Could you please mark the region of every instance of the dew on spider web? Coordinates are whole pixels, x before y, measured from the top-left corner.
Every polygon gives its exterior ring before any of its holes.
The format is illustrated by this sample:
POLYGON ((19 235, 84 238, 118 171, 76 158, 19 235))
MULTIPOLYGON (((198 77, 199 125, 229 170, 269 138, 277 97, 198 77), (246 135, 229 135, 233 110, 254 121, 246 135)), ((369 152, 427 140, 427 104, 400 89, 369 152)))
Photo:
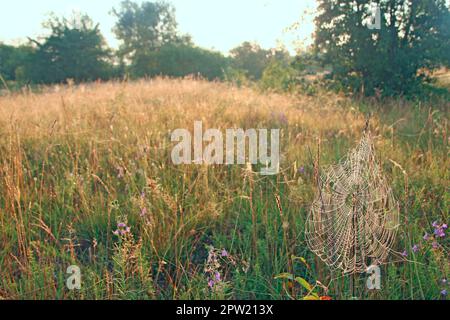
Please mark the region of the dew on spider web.
POLYGON ((321 175, 317 193, 306 222, 306 238, 309 248, 317 255, 332 269, 339 269, 346 273, 364 273, 370 265, 384 263, 390 251, 396 236, 399 219, 398 205, 389 186, 383 176, 375 157, 373 141, 369 133, 365 133, 357 147, 353 150, 337 165, 331 166, 321 175))

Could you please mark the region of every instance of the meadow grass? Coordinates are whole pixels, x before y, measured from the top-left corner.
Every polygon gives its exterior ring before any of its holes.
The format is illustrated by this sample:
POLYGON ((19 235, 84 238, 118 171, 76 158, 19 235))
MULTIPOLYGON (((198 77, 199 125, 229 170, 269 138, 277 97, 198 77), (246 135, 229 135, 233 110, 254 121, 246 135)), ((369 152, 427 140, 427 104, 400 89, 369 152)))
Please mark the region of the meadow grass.
POLYGON ((410 101, 401 98, 388 100, 356 100, 326 92, 312 96, 265 93, 252 89, 192 79, 177 80, 155 79, 146 81, 107 83, 62 87, 49 87, 39 93, 27 92, 0 96, 0 299, 301 299, 309 294, 303 286, 275 276, 286 273, 301 277, 310 283, 318 293, 338 299, 442 299, 449 271, 448 238, 433 239, 433 222, 448 223, 448 188, 449 176, 448 145, 448 100, 410 101), (395 246, 387 264, 382 267, 382 289, 372 293, 365 289, 365 275, 356 277, 356 292, 352 293, 349 277, 331 271, 307 248, 304 236, 304 223, 315 192, 318 168, 339 161, 361 138, 367 111, 372 112, 371 127, 380 161, 401 208, 401 223, 395 246), (204 128, 281 128, 281 173, 275 176, 259 176, 257 168, 237 165, 230 166, 172 165, 170 133, 177 128, 192 129, 195 120, 202 120, 204 128), (78 264, 82 273, 82 290, 69 291, 66 287, 66 268, 78 264), (130 232, 115 236, 118 222, 130 227, 130 232), (211 288, 207 283, 220 273, 220 281, 211 288), (422 239, 426 231, 430 234, 431 240, 422 239), (420 250, 413 252, 412 247, 416 244, 420 250))

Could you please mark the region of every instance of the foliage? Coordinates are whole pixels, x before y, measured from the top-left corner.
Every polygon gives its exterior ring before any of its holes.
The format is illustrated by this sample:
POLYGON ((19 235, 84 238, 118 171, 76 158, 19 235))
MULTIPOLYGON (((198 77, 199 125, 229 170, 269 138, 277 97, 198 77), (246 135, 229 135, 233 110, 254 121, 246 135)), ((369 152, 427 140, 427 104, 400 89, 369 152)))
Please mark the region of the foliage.
POLYGON ((290 55, 284 48, 269 50, 263 49, 256 43, 244 42, 239 46, 231 50, 230 54, 233 59, 232 67, 235 69, 242 70, 246 73, 247 77, 252 80, 260 80, 265 69, 272 61, 279 61, 286 62, 290 60, 290 55))
POLYGON ((140 6, 138 3, 127 0, 122 2, 120 9, 113 9, 112 13, 117 19, 114 31, 117 37, 122 43, 119 52, 119 56, 132 61, 136 65, 136 61, 145 57, 156 50, 169 43, 182 43, 189 44, 191 41, 189 36, 179 36, 177 32, 177 24, 175 14, 175 10, 173 6, 164 2, 143 2, 140 6))
POLYGON ((289 91, 294 88, 297 78, 299 74, 291 65, 281 61, 274 60, 268 65, 264 71, 261 79, 259 83, 261 88, 265 90, 270 89, 277 91, 289 91))
POLYGON ((247 72, 241 69, 237 69, 231 66, 228 66, 225 70, 224 75, 224 79, 225 81, 237 86, 238 87, 244 86, 248 86, 251 84, 251 80, 247 77, 247 72))
POLYGON ((224 70, 227 68, 228 60, 220 53, 184 44, 166 44, 158 50, 146 55, 136 57, 135 61, 131 66, 131 73, 136 77, 163 75, 173 77, 182 77, 190 75, 199 75, 210 80, 223 79, 224 70))
POLYGON ((24 78, 24 67, 30 59, 30 57, 34 51, 32 47, 25 45, 17 46, 17 47, 4 44, 0 44, 0 75, 6 80, 14 81, 16 80, 20 80, 24 78))
POLYGON ((412 90, 426 78, 425 70, 431 70, 443 64, 448 65, 450 60, 450 13, 445 0, 421 0, 415 1, 393 0, 385 0, 377 1, 381 11, 381 29, 370 29, 367 24, 371 17, 370 5, 371 1, 357 1, 351 0, 335 1, 319 1, 319 13, 316 19, 316 31, 315 46, 324 63, 333 66, 333 71, 331 77, 339 83, 342 89, 363 92, 370 96, 378 91, 384 95, 393 95, 397 93, 407 93, 412 90))
POLYGON ((37 46, 35 52, 32 58, 32 63, 27 66, 28 75, 34 82, 41 83, 51 83, 62 82, 68 79, 72 79, 77 82, 96 80, 100 78, 107 78, 111 70, 107 60, 110 58, 110 53, 100 32, 98 25, 94 25, 93 21, 86 15, 73 16, 71 19, 53 17, 46 24, 52 33, 41 42, 34 40, 31 41, 37 46))

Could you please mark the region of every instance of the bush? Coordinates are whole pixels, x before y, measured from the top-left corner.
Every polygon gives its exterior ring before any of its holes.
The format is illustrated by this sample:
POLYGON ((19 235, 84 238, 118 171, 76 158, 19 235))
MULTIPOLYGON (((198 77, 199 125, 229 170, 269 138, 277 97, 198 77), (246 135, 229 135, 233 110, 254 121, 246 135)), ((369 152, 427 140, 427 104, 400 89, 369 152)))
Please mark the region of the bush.
POLYGON ((298 76, 298 72, 288 64, 284 62, 280 61, 272 61, 264 71, 260 83, 260 87, 265 90, 270 89, 277 91, 288 91, 294 88, 298 76))
POLYGON ((166 44, 158 50, 147 54, 135 57, 134 63, 131 67, 131 72, 134 77, 151 76, 163 75, 173 77, 183 77, 189 75, 200 75, 209 80, 224 79, 224 71, 227 67, 228 63, 227 59, 220 53, 207 50, 201 48, 183 44, 166 44))

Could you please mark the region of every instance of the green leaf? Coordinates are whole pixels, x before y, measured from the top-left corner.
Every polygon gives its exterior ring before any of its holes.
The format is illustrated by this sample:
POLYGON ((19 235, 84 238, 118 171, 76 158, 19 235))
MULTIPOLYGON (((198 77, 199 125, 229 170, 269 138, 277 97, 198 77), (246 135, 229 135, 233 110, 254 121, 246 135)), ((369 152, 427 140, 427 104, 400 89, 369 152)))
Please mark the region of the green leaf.
POLYGON ((296 281, 303 287, 310 292, 313 291, 313 288, 304 278, 300 277, 296 277, 295 280, 296 281))
POLYGON ((292 255, 291 259, 294 261, 297 260, 301 261, 309 270, 310 268, 310 267, 305 258, 303 257, 297 257, 293 255, 292 255))
POLYGON ((316 295, 308 295, 304 297, 303 300, 307 300, 312 301, 319 300, 319 297, 316 295))

